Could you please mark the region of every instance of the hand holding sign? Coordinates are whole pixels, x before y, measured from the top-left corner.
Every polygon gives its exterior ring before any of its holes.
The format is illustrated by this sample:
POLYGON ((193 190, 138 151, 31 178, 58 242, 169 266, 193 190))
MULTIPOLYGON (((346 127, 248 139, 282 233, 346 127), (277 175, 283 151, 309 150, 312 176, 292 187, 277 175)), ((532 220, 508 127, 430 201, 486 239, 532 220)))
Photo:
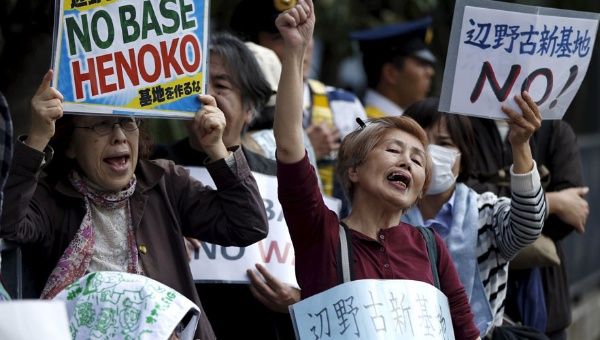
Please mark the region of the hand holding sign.
POLYGON ((197 139, 200 143, 202 148, 207 154, 211 160, 218 160, 226 157, 228 153, 226 147, 223 142, 223 135, 226 125, 226 120, 224 114, 217 106, 215 98, 209 95, 198 95, 203 104, 202 108, 197 112, 194 118, 193 129, 197 139))
POLYGON ((49 70, 45 75, 41 83, 31 101, 31 124, 26 144, 42 152, 55 132, 55 121, 63 116, 63 95, 57 90, 50 86, 53 76, 53 70, 49 70))
POLYGON ((509 118, 510 131, 508 137, 511 145, 518 145, 528 143, 530 137, 541 127, 541 115, 538 107, 531 97, 528 92, 523 92, 521 96, 515 96, 515 100, 521 109, 522 111, 522 115, 516 112, 508 106, 503 106, 502 110, 509 118))
POLYGON ((251 283, 250 288, 251 292, 257 300, 258 300, 270 309, 277 312, 284 313, 288 313, 288 306, 292 305, 300 300, 300 290, 292 287, 280 281, 276 278, 263 266, 259 264, 256 264, 256 268, 263 278, 258 274, 252 270, 248 270, 247 273, 251 283))
POLYGON ((484 2, 477 0, 457 0, 448 50, 439 110, 444 111, 500 119, 505 119, 497 103, 503 103, 512 96, 527 91, 536 103, 544 119, 560 119, 568 108, 582 82, 591 60, 600 14, 562 10, 492 1, 484 2))
POLYGON ((529 138, 541 127, 541 114, 537 105, 527 92, 523 92, 521 96, 515 96, 515 100, 523 113, 521 115, 506 105, 502 105, 502 110, 509 118, 509 122, 510 131, 508 136, 511 146, 513 157, 513 171, 517 174, 521 174, 526 173, 532 170, 534 163, 529 142, 529 138))

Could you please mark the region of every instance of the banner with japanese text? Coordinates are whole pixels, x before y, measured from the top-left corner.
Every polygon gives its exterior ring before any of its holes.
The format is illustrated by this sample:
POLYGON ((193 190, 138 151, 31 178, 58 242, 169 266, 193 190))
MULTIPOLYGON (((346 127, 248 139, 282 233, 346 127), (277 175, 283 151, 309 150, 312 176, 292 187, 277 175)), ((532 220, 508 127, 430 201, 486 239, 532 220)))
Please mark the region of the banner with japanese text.
POLYGON ((588 69, 595 41, 600 14, 530 6, 485 0, 457 0, 455 9, 440 101, 439 111, 465 114, 496 119, 507 119, 501 108, 502 103, 520 112, 513 97, 527 90, 540 109, 543 119, 561 119, 575 96, 588 69))
MULTIPOLYGON (((201 247, 194 252, 190 266, 195 281, 208 282, 250 283, 246 273, 247 269, 255 269, 255 264, 259 263, 265 266, 268 271, 281 281, 294 287, 298 287, 295 275, 295 257, 293 247, 289 233, 277 195, 277 177, 252 172, 264 202, 267 217, 269 224, 269 233, 266 238, 248 247, 225 247, 201 241, 201 247)), ((190 175, 214 189, 215 185, 205 167, 187 167, 190 171, 190 175)), ((332 211, 338 213, 342 203, 336 198, 324 197, 325 202, 332 211)))
POLYGON ((144 0, 136 1, 114 0, 59 0, 56 5, 53 50, 54 85, 64 96, 64 112, 69 113, 112 115, 133 115, 147 117, 178 118, 192 118, 201 105, 196 95, 205 92, 207 56, 209 8, 208 0, 144 0))
POLYGON ((432 285, 423 282, 410 280, 376 280, 371 279, 353 281, 342 284, 290 306, 290 310, 297 340, 332 339, 400 339, 454 339, 454 334, 448 301, 446 296, 432 285))

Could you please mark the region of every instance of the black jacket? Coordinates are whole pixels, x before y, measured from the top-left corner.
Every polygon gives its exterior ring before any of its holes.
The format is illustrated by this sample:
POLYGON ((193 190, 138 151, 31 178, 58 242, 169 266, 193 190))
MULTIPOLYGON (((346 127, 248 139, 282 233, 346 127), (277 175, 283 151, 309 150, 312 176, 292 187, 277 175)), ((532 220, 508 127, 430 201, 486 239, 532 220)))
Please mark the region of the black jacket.
MULTIPOLYGON (((271 311, 259 301, 254 298, 249 289, 248 285, 240 284, 196 283, 196 287, 207 316, 218 339, 259 339, 272 340, 295 339, 290 315, 271 311)), ((177 164, 187 166, 203 166, 207 155, 192 148, 187 137, 171 145, 158 147, 155 156, 172 160, 177 164)), ((252 171, 268 175, 276 176, 276 162, 242 147, 243 152, 252 171)))

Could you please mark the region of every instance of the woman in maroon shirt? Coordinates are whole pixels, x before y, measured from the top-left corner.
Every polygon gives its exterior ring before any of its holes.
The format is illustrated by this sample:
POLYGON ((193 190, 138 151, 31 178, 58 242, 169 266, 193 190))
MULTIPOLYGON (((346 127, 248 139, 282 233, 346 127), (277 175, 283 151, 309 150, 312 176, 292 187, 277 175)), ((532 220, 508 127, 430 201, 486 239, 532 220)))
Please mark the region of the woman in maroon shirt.
MULTIPOLYGON (((352 254, 351 263, 354 279, 411 279, 433 284, 433 277, 425 241, 418 229, 403 223, 399 223, 402 213, 416 202, 425 191, 429 181, 431 165, 425 150, 428 142, 425 132, 412 119, 405 117, 388 117, 370 121, 365 127, 348 135, 339 149, 337 170, 352 203, 352 213, 342 221, 350 228, 352 254)), ((299 0, 296 6, 278 16, 276 23, 286 46, 282 62, 282 72, 278 90, 274 127, 277 146, 279 196, 295 249, 297 278, 304 298, 324 291, 340 283, 337 258, 340 248, 339 221, 335 213, 326 207, 321 196, 314 170, 307 159, 302 140, 303 56, 313 31, 315 19, 311 0, 299 0)), ((448 297, 456 339, 475 339, 479 337, 464 289, 459 281, 456 270, 441 239, 436 235, 438 258, 437 266, 441 291, 448 297)))

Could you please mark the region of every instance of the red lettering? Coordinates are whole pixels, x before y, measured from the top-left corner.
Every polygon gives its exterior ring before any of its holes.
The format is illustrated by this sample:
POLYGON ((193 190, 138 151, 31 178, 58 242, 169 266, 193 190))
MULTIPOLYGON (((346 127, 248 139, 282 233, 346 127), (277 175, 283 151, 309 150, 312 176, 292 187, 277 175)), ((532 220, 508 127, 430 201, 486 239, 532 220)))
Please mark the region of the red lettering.
POLYGON ((177 50, 177 44, 180 38, 175 38, 172 42, 168 52, 167 51, 166 42, 160 42, 160 47, 163 67, 165 78, 169 79, 171 76, 171 65, 175 70, 176 74, 179 75, 183 74, 183 71, 176 58, 175 59, 175 54, 177 50))
POLYGON ((139 72, 143 80, 148 83, 152 83, 158 80, 160 76, 161 72, 160 61, 160 56, 158 50, 153 45, 147 44, 141 47, 138 54, 137 60, 139 72), (152 57, 154 65, 153 64, 154 70, 152 74, 148 73, 147 66, 144 59, 148 52, 152 57))
POLYGON ((501 102, 505 101, 519 75, 521 69, 520 65, 514 65, 512 66, 506 81, 502 87, 498 84, 494 71, 490 63, 486 61, 483 64, 479 77, 470 97, 471 104, 477 101, 482 91, 487 78, 497 99, 501 102))
POLYGON ((196 73, 202 59, 199 43, 197 39, 194 35, 188 34, 182 38, 180 46, 180 56, 181 62, 184 68, 187 73, 196 73), (192 49, 194 58, 193 63, 189 63, 188 57, 186 52, 187 48, 186 45, 189 43, 192 49))
POLYGON ((107 77, 114 74, 114 67, 108 67, 110 68, 105 67, 105 63, 113 60, 112 54, 106 54, 97 57, 96 60, 98 79, 99 81, 100 93, 106 93, 116 91, 117 87, 115 83, 107 84, 107 77))
POLYGON ((88 72, 82 71, 80 65, 80 60, 75 60, 71 62, 71 66, 75 91, 75 96, 76 100, 80 100, 84 99, 83 88, 83 83, 87 81, 90 86, 92 95, 94 96, 98 94, 97 78, 96 75, 95 62, 94 58, 88 58, 87 60, 88 72))
POLYGON ((71 68, 73 76, 73 86, 75 93, 75 100, 80 101, 85 99, 84 87, 85 83, 89 83, 90 93, 92 97, 121 90, 131 86, 136 87, 140 85, 140 79, 149 84, 156 83, 160 78, 169 79, 173 76, 181 76, 187 72, 191 74, 197 72, 202 60, 200 46, 196 37, 190 34, 185 36, 181 39, 175 38, 169 42, 165 41, 159 42, 159 48, 150 44, 143 45, 137 52, 132 48, 126 52, 118 51, 97 56, 93 58, 88 58, 83 62, 76 59, 71 61, 71 68), (109 80, 116 75, 116 82, 109 80), (177 53, 178 48, 181 61, 179 61, 177 53), (82 69, 87 62, 87 70, 82 69))
POLYGON ((541 99, 535 103, 538 106, 545 102, 548 98, 552 90, 553 86, 553 75, 551 70, 547 68, 541 68, 532 72, 525 80, 522 85, 521 92, 525 91, 529 91, 531 84, 537 77, 541 75, 546 78, 546 89, 541 99))
POLYGON ((264 242, 260 241, 258 245, 261 256, 264 262, 267 263, 271 262, 271 258, 275 253, 276 261, 279 263, 285 263, 287 260, 290 248, 291 248, 291 242, 286 242, 284 249, 282 254, 277 241, 270 241, 268 248, 265 255, 264 242))
POLYGON ((139 86, 139 76, 137 70, 137 65, 135 61, 135 52, 133 49, 129 49, 129 63, 126 59, 121 51, 116 51, 114 57, 115 55, 115 68, 120 71, 117 72, 118 88, 123 89, 125 88, 125 84, 123 74, 125 73, 131 82, 133 86, 139 86))

